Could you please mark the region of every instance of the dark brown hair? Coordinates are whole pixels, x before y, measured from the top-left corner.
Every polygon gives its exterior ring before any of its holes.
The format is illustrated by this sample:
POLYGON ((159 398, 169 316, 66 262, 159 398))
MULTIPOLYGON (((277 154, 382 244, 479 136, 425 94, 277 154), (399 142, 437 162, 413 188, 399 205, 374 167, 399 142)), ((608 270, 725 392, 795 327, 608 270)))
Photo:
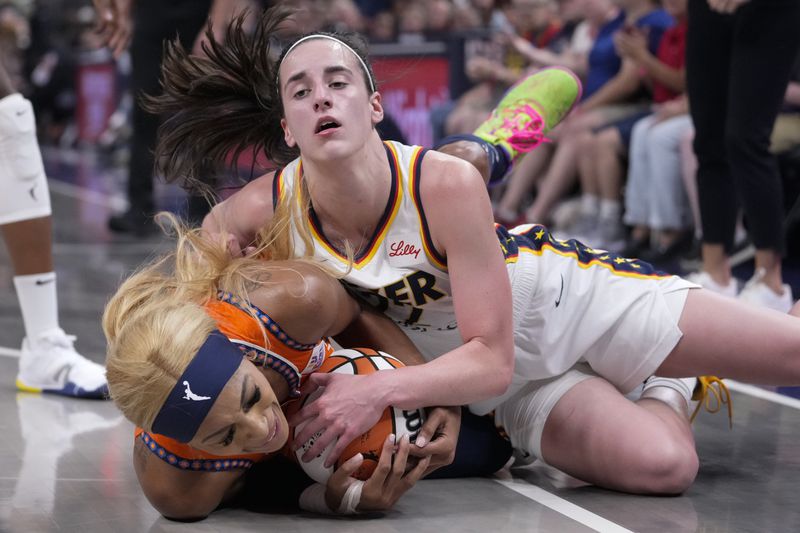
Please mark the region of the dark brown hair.
MULTIPOLYGON (((282 166, 299 156, 299 149, 287 146, 280 124, 283 109, 277 83, 279 64, 286 52, 296 40, 306 36, 298 36, 283 46, 279 39, 285 32, 287 20, 295 10, 279 5, 260 14, 251 35, 245 30, 247 13, 242 13, 227 26, 224 44, 215 41, 209 24, 206 30, 208 43, 202 46, 207 57, 190 56, 177 39, 166 44, 162 67, 162 94, 145 96, 142 103, 148 111, 164 116, 155 153, 157 171, 169 181, 179 181, 186 187, 207 190, 217 174, 246 151, 263 152, 275 165, 282 166), (280 55, 274 51, 279 46, 280 55)), ((357 34, 314 32, 306 35, 322 34, 331 36, 346 43, 365 61, 369 71, 365 75, 365 83, 369 89, 368 76, 375 80, 366 56, 366 41, 357 34)))

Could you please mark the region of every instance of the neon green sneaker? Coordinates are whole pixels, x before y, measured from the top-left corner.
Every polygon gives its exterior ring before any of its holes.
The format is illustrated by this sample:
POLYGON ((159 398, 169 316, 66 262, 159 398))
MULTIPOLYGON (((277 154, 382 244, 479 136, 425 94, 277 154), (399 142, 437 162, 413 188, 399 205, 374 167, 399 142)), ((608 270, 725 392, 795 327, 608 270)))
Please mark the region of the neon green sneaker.
POLYGON ((526 77, 510 88, 486 121, 474 131, 474 135, 506 150, 510 160, 514 161, 520 154, 528 152, 547 140, 544 135, 558 124, 569 112, 580 98, 582 91, 581 83, 575 74, 566 68, 553 67, 540 70, 526 77))

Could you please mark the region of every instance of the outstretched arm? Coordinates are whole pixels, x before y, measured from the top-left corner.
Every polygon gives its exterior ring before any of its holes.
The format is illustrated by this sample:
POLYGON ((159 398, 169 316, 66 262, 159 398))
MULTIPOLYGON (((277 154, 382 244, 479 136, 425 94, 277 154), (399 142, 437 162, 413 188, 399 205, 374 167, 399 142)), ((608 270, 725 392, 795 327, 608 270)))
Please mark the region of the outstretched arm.
POLYGON ((325 429, 307 455, 319 453, 338 438, 326 462, 332 464, 347 444, 374 424, 387 406, 411 409, 434 405, 462 405, 501 395, 510 383, 514 365, 510 284, 499 244, 494 231, 491 208, 483 180, 476 169, 468 163, 431 151, 423 162, 423 175, 437 178, 421 181, 421 194, 435 246, 446 255, 455 305, 455 313, 464 344, 428 363, 364 376, 348 376, 333 374, 315 374, 310 377, 306 392, 316 387, 325 387, 324 394, 289 420, 294 425, 309 421, 295 440, 300 442, 319 431, 325 429))

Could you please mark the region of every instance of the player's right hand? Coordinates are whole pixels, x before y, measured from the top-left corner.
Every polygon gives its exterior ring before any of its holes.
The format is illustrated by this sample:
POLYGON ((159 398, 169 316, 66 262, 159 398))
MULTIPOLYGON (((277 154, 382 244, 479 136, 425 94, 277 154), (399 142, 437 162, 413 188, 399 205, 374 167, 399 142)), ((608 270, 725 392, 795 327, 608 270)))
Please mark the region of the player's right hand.
MULTIPOLYGON (((430 456, 420 459, 415 466, 406 471, 411 446, 408 435, 403 435, 395 446, 395 435, 389 435, 384 443, 378 463, 371 477, 365 481, 357 508, 359 512, 382 511, 389 510, 405 492, 412 488, 425 472, 430 462, 430 456)), ((338 509, 348 486, 356 481, 352 476, 363 461, 363 455, 357 454, 339 467, 328 480, 326 494, 326 502, 331 509, 338 509)))

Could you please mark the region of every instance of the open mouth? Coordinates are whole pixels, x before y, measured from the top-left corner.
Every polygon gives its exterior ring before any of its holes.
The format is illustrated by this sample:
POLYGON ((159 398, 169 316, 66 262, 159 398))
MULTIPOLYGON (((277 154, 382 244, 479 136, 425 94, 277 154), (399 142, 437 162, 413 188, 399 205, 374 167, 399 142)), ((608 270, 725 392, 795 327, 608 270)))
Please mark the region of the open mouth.
POLYGON ((326 119, 319 122, 316 128, 315 133, 320 133, 329 130, 339 128, 340 124, 336 121, 331 119, 326 119))

